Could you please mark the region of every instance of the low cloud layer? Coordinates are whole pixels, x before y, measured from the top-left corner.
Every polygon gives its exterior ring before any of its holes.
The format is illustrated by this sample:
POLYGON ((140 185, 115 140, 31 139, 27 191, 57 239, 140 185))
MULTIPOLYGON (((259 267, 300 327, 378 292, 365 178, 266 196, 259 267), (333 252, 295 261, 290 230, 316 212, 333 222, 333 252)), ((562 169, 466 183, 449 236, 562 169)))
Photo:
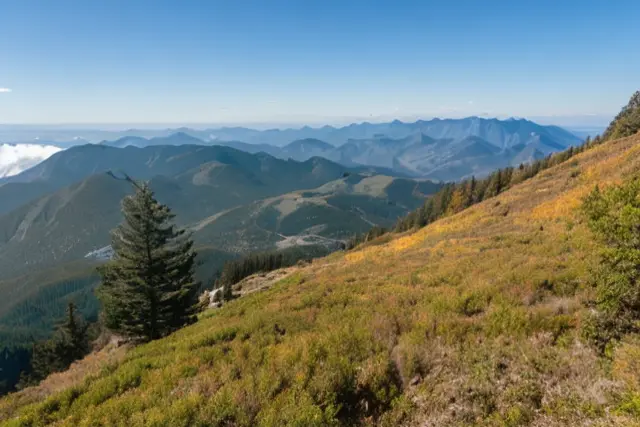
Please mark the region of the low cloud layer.
POLYGON ((10 88, 8 88, 0 87, 0 93, 8 93, 12 91, 10 88))
POLYGON ((0 178, 15 175, 38 164, 52 155, 61 150, 60 148, 53 146, 30 144, 19 144, 15 145, 9 144, 0 144, 0 178))

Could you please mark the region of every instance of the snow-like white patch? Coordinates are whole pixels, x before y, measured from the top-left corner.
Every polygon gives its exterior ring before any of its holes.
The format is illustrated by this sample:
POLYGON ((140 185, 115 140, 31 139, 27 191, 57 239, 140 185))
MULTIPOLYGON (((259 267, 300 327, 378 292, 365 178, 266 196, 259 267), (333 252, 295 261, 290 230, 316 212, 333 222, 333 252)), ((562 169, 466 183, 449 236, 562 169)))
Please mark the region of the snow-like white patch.
POLYGON ((91 258, 102 261, 107 261, 113 258, 114 252, 111 245, 98 249, 90 252, 86 254, 84 258, 91 258))
POLYGON ((15 175, 38 164, 52 155, 61 150, 61 148, 49 145, 27 144, 0 144, 0 178, 15 175))

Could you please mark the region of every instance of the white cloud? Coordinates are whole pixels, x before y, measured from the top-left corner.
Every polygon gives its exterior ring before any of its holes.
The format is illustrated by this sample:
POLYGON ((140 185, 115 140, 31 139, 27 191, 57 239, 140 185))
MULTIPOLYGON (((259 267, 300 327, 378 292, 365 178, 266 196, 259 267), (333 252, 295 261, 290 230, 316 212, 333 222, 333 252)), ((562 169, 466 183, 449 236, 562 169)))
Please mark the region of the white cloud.
POLYGON ((0 87, 0 93, 8 93, 13 91, 9 88, 0 87))
POLYGON ((52 155, 61 150, 59 147, 33 144, 19 144, 15 145, 9 144, 0 144, 0 178, 15 175, 38 164, 52 155))

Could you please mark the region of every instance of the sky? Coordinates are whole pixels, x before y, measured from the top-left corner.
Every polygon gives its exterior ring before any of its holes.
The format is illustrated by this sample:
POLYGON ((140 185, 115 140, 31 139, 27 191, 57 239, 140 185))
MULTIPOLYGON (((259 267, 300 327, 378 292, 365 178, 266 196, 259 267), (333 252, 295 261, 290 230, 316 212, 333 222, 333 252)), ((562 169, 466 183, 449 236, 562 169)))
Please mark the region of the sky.
POLYGON ((218 123, 223 124, 278 123, 346 123, 350 121, 470 116, 525 117, 561 124, 605 124, 640 86, 640 24, 640 2, 636 0, 437 1, 289 0, 223 0, 111 0, 107 1, 61 0, 0 0, 0 124, 218 123))

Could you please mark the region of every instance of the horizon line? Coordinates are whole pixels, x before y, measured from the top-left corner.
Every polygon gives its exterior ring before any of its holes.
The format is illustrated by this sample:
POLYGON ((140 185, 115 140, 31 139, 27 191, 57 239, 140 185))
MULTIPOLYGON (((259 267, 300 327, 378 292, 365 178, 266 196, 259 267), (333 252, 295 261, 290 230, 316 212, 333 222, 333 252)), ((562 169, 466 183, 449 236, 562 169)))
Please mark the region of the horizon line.
MULTIPOLYGON (((360 117, 338 119, 341 123, 330 123, 334 120, 301 122, 273 121, 207 122, 198 121, 188 122, 68 122, 0 123, 0 127, 68 127, 71 131, 73 126, 95 126, 124 127, 119 130, 152 130, 144 126, 152 126, 158 129, 172 130, 182 128, 187 128, 195 130, 207 130, 217 128, 245 128, 252 129, 252 126, 273 126, 263 130, 279 129, 279 130, 311 128, 334 127, 339 128, 351 125, 380 124, 399 122, 403 124, 412 124, 422 121, 475 119, 504 121, 513 120, 523 120, 537 123, 538 119, 570 119, 594 117, 609 121, 609 115, 612 119, 614 115, 586 114, 580 115, 517 116, 502 115, 488 116, 473 115, 457 117, 439 116, 425 116, 421 118, 410 119, 390 118, 382 118, 370 120, 360 117)), ((607 126, 608 122, 594 124, 582 124, 578 126, 589 126, 596 127, 607 126)), ((86 130, 105 130, 97 128, 87 128, 86 130)), ((554 126, 575 126, 569 124, 554 126)), ((555 124, 540 124, 546 126, 555 124)))

